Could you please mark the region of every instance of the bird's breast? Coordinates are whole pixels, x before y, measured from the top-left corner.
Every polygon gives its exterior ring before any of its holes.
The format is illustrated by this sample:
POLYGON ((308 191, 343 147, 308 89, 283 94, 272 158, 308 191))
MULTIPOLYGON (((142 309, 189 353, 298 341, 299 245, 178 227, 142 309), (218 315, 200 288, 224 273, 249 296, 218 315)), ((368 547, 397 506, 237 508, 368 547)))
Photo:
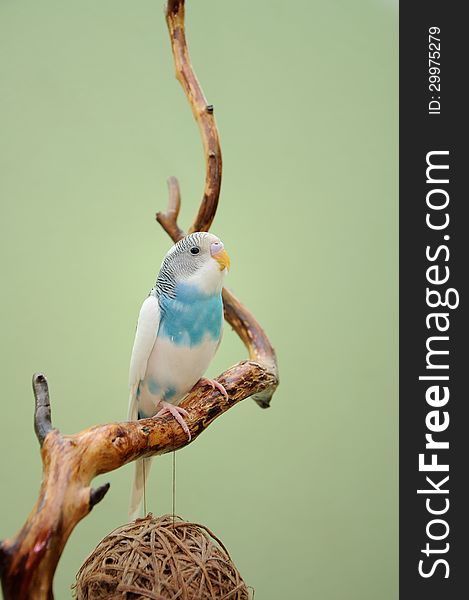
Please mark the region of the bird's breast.
POLYGON ((222 331, 223 317, 223 307, 220 293, 218 296, 199 298, 191 296, 190 300, 180 297, 160 300, 161 318, 156 340, 148 361, 145 377, 138 389, 139 405, 143 413, 151 417, 154 413, 154 409, 161 399, 176 404, 183 398, 204 374, 213 358, 218 347, 222 331))
POLYGON ((207 337, 217 342, 220 338, 223 320, 223 308, 221 294, 206 296, 192 292, 179 293, 175 298, 161 298, 160 303, 162 314, 158 334, 158 338, 166 338, 176 345, 193 347, 199 345, 207 337))

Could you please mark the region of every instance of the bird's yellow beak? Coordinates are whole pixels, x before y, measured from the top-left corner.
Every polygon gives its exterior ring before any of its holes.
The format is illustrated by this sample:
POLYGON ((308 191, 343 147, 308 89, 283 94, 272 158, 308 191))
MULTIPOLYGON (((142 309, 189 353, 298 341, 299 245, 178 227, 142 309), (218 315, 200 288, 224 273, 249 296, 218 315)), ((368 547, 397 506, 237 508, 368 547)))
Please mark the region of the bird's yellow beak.
POLYGON ((230 266, 230 259, 228 253, 222 247, 222 249, 213 254, 213 258, 217 261, 219 265, 220 271, 222 271, 225 269, 229 270, 230 266))

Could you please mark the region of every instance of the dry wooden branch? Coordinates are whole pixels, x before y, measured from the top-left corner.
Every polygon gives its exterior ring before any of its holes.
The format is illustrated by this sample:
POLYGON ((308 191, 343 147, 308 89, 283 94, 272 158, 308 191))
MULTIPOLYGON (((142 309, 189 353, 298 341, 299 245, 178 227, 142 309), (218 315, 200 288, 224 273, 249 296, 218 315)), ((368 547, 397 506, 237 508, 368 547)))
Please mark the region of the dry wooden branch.
MULTIPOLYGON (((53 599, 52 584, 54 573, 64 547, 73 529, 104 497, 109 489, 109 483, 94 489, 89 487, 94 477, 114 470, 138 458, 163 454, 187 445, 187 437, 171 416, 95 426, 73 435, 64 435, 52 427, 48 385, 44 375, 38 373, 33 379, 35 410, 34 428, 41 447, 43 477, 38 499, 20 533, 0 544, 0 575, 5 600, 29 599, 48 600, 53 599)), ((241 362, 224 372, 218 379, 228 393, 227 399, 216 390, 200 387, 191 392, 182 404, 189 414, 187 420, 193 441, 219 416, 241 400, 251 396, 263 407, 267 407, 278 383, 275 353, 267 337, 254 317, 230 291, 223 289, 225 317, 244 342, 249 352, 249 359, 241 362)), ((190 63, 184 29, 184 0, 168 0, 166 16, 174 57, 177 77, 185 92, 200 128, 206 160, 205 188, 201 205, 190 231, 208 231, 216 213, 221 183, 221 154, 217 129, 213 115, 213 107, 208 106, 190 63)), ((177 222, 181 200, 177 178, 169 178, 169 206, 166 212, 157 214, 157 220, 175 242, 184 235, 177 222)))
POLYGON ((222 158, 218 131, 215 120, 213 105, 208 104, 191 64, 185 35, 184 10, 184 0, 168 0, 166 11, 166 18, 173 54, 177 79, 180 83, 187 97, 200 130, 203 144, 206 167, 205 187, 202 201, 197 215, 189 232, 198 231, 208 231, 215 215, 218 203, 221 185, 222 167, 222 158))
MULTIPOLYGON (((184 15, 184 0, 169 0, 166 9, 166 17, 173 53, 177 78, 183 88, 201 132, 206 162, 205 190, 200 209, 190 231, 208 231, 215 216, 221 187, 222 161, 218 132, 213 113, 213 106, 208 104, 191 65, 185 34, 184 15)), ((264 365, 277 376, 277 364, 274 350, 262 328, 249 310, 229 290, 223 289, 223 297, 225 318, 241 338, 248 350, 250 359, 264 365)), ((179 185, 175 176, 168 179, 169 193, 169 201, 166 213, 157 213, 156 219, 175 243, 184 236, 184 232, 179 227, 177 222, 181 202, 179 185)), ((252 395, 262 408, 268 407, 275 387, 271 390, 252 395)))
MULTIPOLYGON (((107 494, 109 483, 94 489, 89 484, 97 475, 112 471, 140 457, 159 455, 181 448, 187 444, 187 437, 171 416, 129 422, 114 423, 92 427, 74 435, 64 435, 52 427, 44 438, 38 433, 43 464, 43 478, 38 499, 22 529, 13 539, 3 541, 0 550, 0 571, 5 600, 39 599, 43 600, 52 598, 52 579, 66 541, 76 525, 107 494)), ((204 387, 194 390, 183 404, 189 412, 187 422, 194 440, 219 416, 240 401, 259 391, 266 390, 276 385, 276 378, 259 364, 246 360, 226 371, 219 379, 229 394, 227 399, 218 392, 204 387)), ((41 431, 43 415, 40 395, 36 394, 35 431, 41 431)), ((48 398, 47 383, 43 375, 35 375, 34 388, 40 386, 48 398)), ((51 428, 50 413, 47 420, 51 428)))
POLYGON ((156 212, 156 219, 175 242, 184 237, 184 232, 179 227, 177 222, 181 204, 180 190, 179 183, 176 177, 169 177, 168 182, 169 198, 167 211, 165 213, 161 212, 156 212))

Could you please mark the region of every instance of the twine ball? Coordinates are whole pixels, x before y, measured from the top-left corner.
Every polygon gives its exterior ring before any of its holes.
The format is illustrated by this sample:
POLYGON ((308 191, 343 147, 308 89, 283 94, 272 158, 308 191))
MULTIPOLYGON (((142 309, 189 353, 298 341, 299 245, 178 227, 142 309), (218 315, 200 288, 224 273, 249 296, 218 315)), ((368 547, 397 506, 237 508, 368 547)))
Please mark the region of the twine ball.
POLYGON ((171 515, 166 515, 156 518, 150 514, 146 517, 120 527, 104 538, 87 558, 77 574, 74 592, 77 600, 97 600, 106 599, 139 600, 143 599, 162 600, 174 599, 183 600, 249 600, 248 589, 221 541, 205 526, 187 522, 171 515))

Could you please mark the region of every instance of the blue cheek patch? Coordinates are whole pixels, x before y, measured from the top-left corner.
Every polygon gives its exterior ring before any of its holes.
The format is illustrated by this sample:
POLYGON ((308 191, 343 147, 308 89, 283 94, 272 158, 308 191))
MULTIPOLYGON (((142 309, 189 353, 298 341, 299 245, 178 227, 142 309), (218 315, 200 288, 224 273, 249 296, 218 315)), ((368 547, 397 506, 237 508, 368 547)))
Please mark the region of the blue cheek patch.
POLYGON ((213 341, 218 341, 220 337, 223 317, 223 307, 221 294, 216 294, 209 296, 203 294, 193 286, 179 284, 176 289, 176 298, 161 297, 160 302, 162 313, 158 336, 169 338, 172 342, 178 345, 194 346, 199 345, 207 334, 213 341))

